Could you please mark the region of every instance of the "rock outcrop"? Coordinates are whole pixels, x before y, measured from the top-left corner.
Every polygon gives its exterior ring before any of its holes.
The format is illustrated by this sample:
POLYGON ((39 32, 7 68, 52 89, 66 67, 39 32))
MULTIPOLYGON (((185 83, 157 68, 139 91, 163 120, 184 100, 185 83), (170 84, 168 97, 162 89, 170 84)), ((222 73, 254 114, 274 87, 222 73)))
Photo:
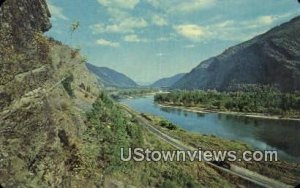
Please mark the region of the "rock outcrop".
POLYGON ((82 180, 80 175, 76 176, 74 169, 79 162, 79 147, 76 141, 81 139, 81 135, 85 128, 85 111, 90 109, 99 91, 97 79, 90 74, 85 66, 84 60, 77 51, 54 40, 46 38, 42 33, 52 28, 49 20, 50 14, 45 0, 6 0, 1 4, 0 11, 0 187, 70 187, 71 177, 73 182, 79 181, 78 185, 90 185, 82 180))
POLYGON ((266 33, 241 44, 230 48, 220 55, 209 59, 201 63, 188 74, 186 74, 183 78, 173 85, 173 88, 188 89, 214 89, 221 90, 236 89, 242 85, 270 85, 278 88, 284 91, 291 91, 300 90, 300 17, 296 17, 290 21, 272 29, 266 33))
POLYGON ((10 101, 22 95, 30 90, 35 89, 48 77, 46 68, 43 70, 44 74, 40 72, 36 74, 36 79, 40 82, 33 83, 32 78, 26 77, 25 74, 33 70, 49 64, 49 60, 47 54, 49 51, 49 46, 47 46, 47 40, 43 37, 41 33, 51 29, 50 19, 49 21, 50 14, 45 1, 43 0, 26 0, 22 1, 14 0, 8 0, 1 4, 0 11, 0 61, 0 97, 1 95, 0 104, 0 109, 2 109, 9 104, 10 101), (17 80, 21 77, 23 79, 27 79, 29 86, 23 85, 24 83, 17 84, 17 80), (12 91, 14 87, 17 91, 12 91))
POLYGON ((25 0, 21 1, 17 0, 7 0, 2 3, 0 10, 0 16, 1 42, 1 46, 11 47, 12 46, 17 49, 24 50, 24 47, 28 47, 28 41, 31 41, 33 37, 35 32, 46 32, 51 28, 51 24, 49 19, 51 15, 49 11, 45 0, 25 0))

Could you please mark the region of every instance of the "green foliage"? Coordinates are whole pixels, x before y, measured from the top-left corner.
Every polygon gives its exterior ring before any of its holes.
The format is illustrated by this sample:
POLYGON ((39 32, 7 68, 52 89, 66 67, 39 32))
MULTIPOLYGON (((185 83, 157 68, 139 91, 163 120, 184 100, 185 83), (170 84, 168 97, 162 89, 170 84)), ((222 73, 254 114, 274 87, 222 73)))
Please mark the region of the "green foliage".
POLYGON ((155 97, 155 101, 160 103, 164 103, 177 105, 191 107, 196 107, 205 108, 210 110, 231 111, 249 113, 265 113, 277 115, 291 116, 292 115, 299 115, 300 109, 300 97, 299 93, 283 93, 275 89, 268 87, 259 87, 246 91, 228 92, 206 91, 197 90, 195 91, 175 91, 170 93, 164 94, 157 94, 155 97))
POLYGON ((126 173, 132 164, 131 162, 125 163, 120 160, 120 148, 137 147, 143 144, 143 139, 140 126, 130 123, 131 121, 125 118, 126 117, 118 106, 114 104, 112 100, 104 93, 100 93, 98 98, 94 104, 91 112, 87 113, 87 118, 89 123, 91 127, 87 132, 90 138, 95 138, 99 147, 98 159, 104 162, 102 165, 107 173, 119 172, 126 173))
POLYGON ((72 36, 74 32, 78 30, 80 26, 80 22, 78 21, 74 21, 76 22, 72 23, 70 28, 71 36, 72 36))
POLYGON ((114 93, 110 95, 113 97, 111 98, 117 99, 126 97, 137 96, 141 96, 147 94, 153 93, 158 91, 157 89, 149 88, 139 88, 137 89, 123 89, 116 92, 112 91, 114 93))
POLYGON ((160 126, 166 128, 170 130, 176 130, 177 128, 178 127, 170 122, 163 120, 162 119, 159 123, 160 126))
MULTIPOLYGON (((145 132, 142 126, 137 124, 137 120, 133 117, 129 117, 123 110, 114 103, 110 97, 104 93, 100 93, 98 98, 93 105, 93 109, 87 113, 87 122, 88 128, 84 135, 87 148, 86 155, 90 157, 95 154, 94 160, 87 160, 89 161, 87 165, 90 169, 94 166, 101 166, 105 175, 110 176, 116 176, 122 179, 129 178, 130 182, 128 183, 136 183, 142 187, 162 187, 166 186, 179 187, 185 187, 188 185, 198 185, 195 176, 197 175, 195 164, 190 164, 169 162, 133 162, 135 161, 125 162, 121 161, 120 156, 120 147, 125 149, 129 147, 134 148, 149 147, 148 143, 151 143, 151 147, 158 149, 163 149, 164 146, 153 134, 145 132)), ((165 126, 173 126, 168 124, 165 126)))
POLYGON ((72 83, 74 78, 72 74, 71 75, 67 77, 67 78, 62 81, 62 84, 64 88, 68 94, 69 96, 73 97, 74 95, 74 94, 71 84, 72 83))

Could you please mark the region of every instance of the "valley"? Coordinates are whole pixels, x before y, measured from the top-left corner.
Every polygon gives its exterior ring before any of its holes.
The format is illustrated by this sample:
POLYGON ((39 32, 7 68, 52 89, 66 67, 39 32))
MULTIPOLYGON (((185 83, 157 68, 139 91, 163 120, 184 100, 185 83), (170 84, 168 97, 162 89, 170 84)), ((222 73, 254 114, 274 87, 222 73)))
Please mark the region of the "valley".
MULTIPOLYGON (((96 187, 115 188, 155 187, 159 188, 238 187, 294 187, 300 183, 299 119, 300 115, 299 30, 300 17, 298 16, 252 39, 227 49, 221 54, 203 61, 190 72, 184 73, 183 67, 193 65, 188 62, 200 58, 191 54, 206 53, 197 49, 202 43, 199 37, 213 37, 212 32, 207 33, 208 27, 201 27, 194 24, 182 25, 171 24, 164 15, 152 15, 153 11, 159 10, 158 2, 146 1, 106 1, 66 2, 51 0, 8 0, 0 2, 0 188, 31 187, 92 188, 96 187), (129 148, 140 148, 161 151, 182 151, 202 149, 208 151, 235 151, 240 158, 245 151, 261 151, 272 150, 278 153, 279 161, 250 161, 236 160, 188 161, 182 160, 172 161, 156 160, 144 161, 121 161, 121 148, 128 152, 129 148), (157 31, 170 33, 164 36, 146 35, 157 31), (153 84, 139 85, 136 81, 149 83, 153 84), (158 79, 163 75, 174 75, 158 79), (140 13, 149 10, 146 15, 140 13), (115 70, 124 70, 123 74, 115 70), (177 52, 185 54, 184 58, 177 52)), ((181 12, 178 17, 188 13, 167 1, 173 9, 164 13, 181 12)), ((184 9, 196 8, 204 2, 191 0, 194 4, 184 5, 184 9)), ((213 27, 224 27, 232 22, 224 22, 213 27)))

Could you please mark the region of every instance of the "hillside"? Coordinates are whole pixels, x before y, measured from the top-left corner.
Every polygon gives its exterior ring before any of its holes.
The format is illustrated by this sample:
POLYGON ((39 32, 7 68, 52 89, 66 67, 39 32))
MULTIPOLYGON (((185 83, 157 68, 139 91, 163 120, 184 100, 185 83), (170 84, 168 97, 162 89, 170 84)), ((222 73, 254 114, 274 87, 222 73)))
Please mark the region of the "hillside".
POLYGON ((182 74, 177 74, 171 77, 165 78, 163 78, 157 81, 150 85, 151 87, 160 88, 167 88, 171 87, 171 86, 182 78, 185 74, 186 73, 180 73, 182 74))
POLYGON ((258 36, 250 40, 236 46, 230 48, 220 55, 204 61, 172 86, 173 88, 186 89, 215 89, 220 90, 235 89, 241 85, 250 84, 272 85, 284 91, 289 91, 300 90, 300 17, 296 17, 290 21, 272 29, 264 34, 258 36))
POLYGON ((84 111, 92 109, 92 105, 100 91, 97 83, 97 79, 90 74, 84 64, 83 59, 78 52, 54 40, 44 37, 43 33, 51 29, 50 14, 45 1, 26 0, 22 1, 16 0, 8 0, 1 5, 0 16, 0 55, 1 59, 0 64, 0 157, 0 187, 60 187, 67 181, 65 177, 73 175, 71 162, 80 152, 80 146, 76 143, 80 135, 84 133, 86 128, 84 124, 85 118, 84 111))
POLYGON ((131 88, 139 86, 132 80, 132 79, 125 75, 114 70, 110 69, 106 67, 98 67, 88 63, 86 63, 87 68, 94 74, 96 75, 100 83, 103 84, 104 87, 108 87, 127 88, 131 88))
POLYGON ((167 150, 172 148, 155 137, 137 122, 135 118, 122 109, 102 92, 95 77, 87 69, 84 61, 79 52, 53 39, 47 38, 42 34, 51 28, 50 15, 45 0, 10 0, 1 3, 0 12, 0 124, 0 187, 94 187, 185 187, 189 185, 205 185, 221 187, 224 185, 233 186, 234 182, 230 182, 213 169, 203 164, 190 163, 144 162, 121 162, 120 157, 120 147, 132 147, 155 148, 159 150, 167 150), (199 176, 202 181, 197 181, 199 176), (211 177, 215 178, 212 182, 211 177))

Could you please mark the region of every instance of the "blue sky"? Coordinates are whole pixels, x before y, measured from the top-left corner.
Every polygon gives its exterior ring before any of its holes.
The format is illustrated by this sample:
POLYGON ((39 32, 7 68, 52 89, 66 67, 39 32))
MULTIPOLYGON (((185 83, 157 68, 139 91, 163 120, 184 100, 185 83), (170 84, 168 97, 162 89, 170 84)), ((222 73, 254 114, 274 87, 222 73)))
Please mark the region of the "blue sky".
POLYGON ((279 24, 287 21, 300 14, 300 5, 295 0, 183 0, 87 0, 48 0, 49 9, 52 15, 52 29, 46 34, 74 47, 79 47, 90 63, 99 66, 105 66, 124 73, 139 83, 149 83, 161 78, 184 72, 188 72, 203 60, 220 53, 230 46, 240 43, 266 31, 279 24), (70 27, 76 21, 80 21, 80 28, 71 36, 70 27))

